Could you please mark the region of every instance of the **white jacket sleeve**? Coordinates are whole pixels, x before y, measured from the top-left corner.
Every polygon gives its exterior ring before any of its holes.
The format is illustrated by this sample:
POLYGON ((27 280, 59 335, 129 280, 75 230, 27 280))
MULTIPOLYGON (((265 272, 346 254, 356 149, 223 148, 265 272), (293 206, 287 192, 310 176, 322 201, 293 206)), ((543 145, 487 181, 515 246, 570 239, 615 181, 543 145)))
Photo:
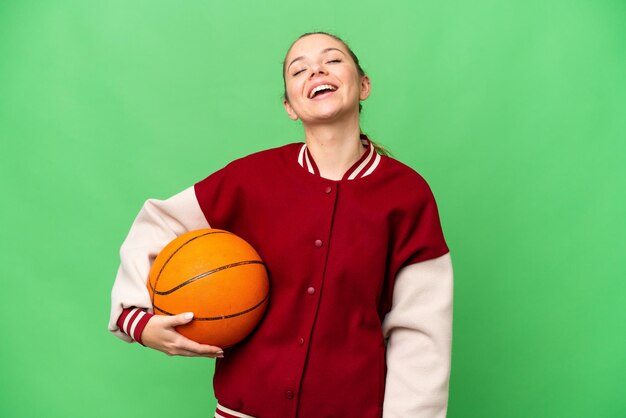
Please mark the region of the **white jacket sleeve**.
POLYGON ((394 287, 392 308, 385 318, 383 324, 383 333, 387 340, 387 374, 383 413, 383 418, 445 418, 447 411, 449 378, 451 361, 453 277, 450 253, 440 257, 404 267, 398 272, 394 287))
POLYGON ((145 308, 151 311, 152 307, 147 288, 147 282, 150 269, 154 260, 162 248, 179 235, 192 230, 210 227, 198 203, 193 186, 166 200, 159 200, 151 199, 146 201, 136 218, 120 250, 121 262, 112 291, 111 298, 112 303, 109 324, 109 330, 122 339, 131 342, 131 338, 119 329, 116 323, 123 309, 131 307, 145 308))

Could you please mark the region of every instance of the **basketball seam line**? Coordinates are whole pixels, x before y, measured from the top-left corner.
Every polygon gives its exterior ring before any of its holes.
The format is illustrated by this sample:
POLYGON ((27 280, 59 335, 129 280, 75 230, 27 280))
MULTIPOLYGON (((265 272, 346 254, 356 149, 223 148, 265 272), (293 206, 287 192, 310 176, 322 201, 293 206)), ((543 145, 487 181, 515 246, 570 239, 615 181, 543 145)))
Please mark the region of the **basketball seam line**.
POLYGON ((217 272, 226 269, 239 266, 251 264, 259 264, 264 265, 263 261, 255 260, 248 260, 246 261, 242 261, 222 266, 219 267, 196 276, 178 285, 171 289, 163 291, 157 291, 156 289, 152 289, 154 294, 159 295, 167 295, 174 292, 179 289, 193 282, 217 272))
MULTIPOLYGON (((193 320, 206 321, 210 321, 227 319, 243 315, 254 310, 263 304, 267 300, 269 296, 269 291, 262 300, 258 303, 252 307, 240 312, 233 314, 225 315, 217 317, 210 317, 202 318, 204 317, 196 318, 194 316, 193 320)), ((166 311, 156 306, 153 306, 154 310, 157 310, 167 315, 173 316, 177 314, 174 314, 166 311)))

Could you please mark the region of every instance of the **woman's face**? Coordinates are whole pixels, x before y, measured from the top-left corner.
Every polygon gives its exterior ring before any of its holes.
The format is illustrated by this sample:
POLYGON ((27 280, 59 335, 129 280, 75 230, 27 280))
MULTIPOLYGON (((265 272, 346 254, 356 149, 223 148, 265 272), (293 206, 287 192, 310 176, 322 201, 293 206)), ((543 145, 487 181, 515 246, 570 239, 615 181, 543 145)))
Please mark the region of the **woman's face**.
POLYGON ((285 83, 287 97, 284 102, 285 109, 292 120, 301 119, 304 124, 328 123, 351 114, 358 116, 359 102, 369 96, 370 84, 368 76, 360 76, 356 66, 343 43, 333 38, 323 34, 313 34, 300 39, 293 44, 287 55, 285 62, 285 83))

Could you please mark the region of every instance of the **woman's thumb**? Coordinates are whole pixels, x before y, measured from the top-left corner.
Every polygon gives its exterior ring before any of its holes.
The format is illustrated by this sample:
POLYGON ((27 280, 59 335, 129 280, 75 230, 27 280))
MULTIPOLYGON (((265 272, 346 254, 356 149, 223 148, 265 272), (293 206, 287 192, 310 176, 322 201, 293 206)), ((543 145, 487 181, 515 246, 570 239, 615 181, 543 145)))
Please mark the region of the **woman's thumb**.
POLYGON ((182 313, 171 317, 172 321, 171 320, 171 325, 175 327, 176 326, 182 325, 188 323, 193 319, 194 315, 192 312, 185 312, 187 313, 182 313))

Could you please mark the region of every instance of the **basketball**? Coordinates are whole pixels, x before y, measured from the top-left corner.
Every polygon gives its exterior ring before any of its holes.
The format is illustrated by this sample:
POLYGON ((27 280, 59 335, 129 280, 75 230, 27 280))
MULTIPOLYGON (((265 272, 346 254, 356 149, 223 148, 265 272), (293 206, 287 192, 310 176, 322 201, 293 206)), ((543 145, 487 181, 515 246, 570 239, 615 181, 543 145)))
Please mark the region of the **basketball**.
POLYGON ((200 229, 183 234, 172 241, 160 252, 154 262, 149 275, 148 287, 155 315, 175 315, 186 312, 194 312, 194 318, 190 323, 177 327, 177 331, 188 338, 200 343, 226 348, 239 342, 249 335, 261 319, 267 306, 269 295, 269 282, 266 269, 260 257, 251 245, 239 237, 229 232, 216 229, 200 229))

